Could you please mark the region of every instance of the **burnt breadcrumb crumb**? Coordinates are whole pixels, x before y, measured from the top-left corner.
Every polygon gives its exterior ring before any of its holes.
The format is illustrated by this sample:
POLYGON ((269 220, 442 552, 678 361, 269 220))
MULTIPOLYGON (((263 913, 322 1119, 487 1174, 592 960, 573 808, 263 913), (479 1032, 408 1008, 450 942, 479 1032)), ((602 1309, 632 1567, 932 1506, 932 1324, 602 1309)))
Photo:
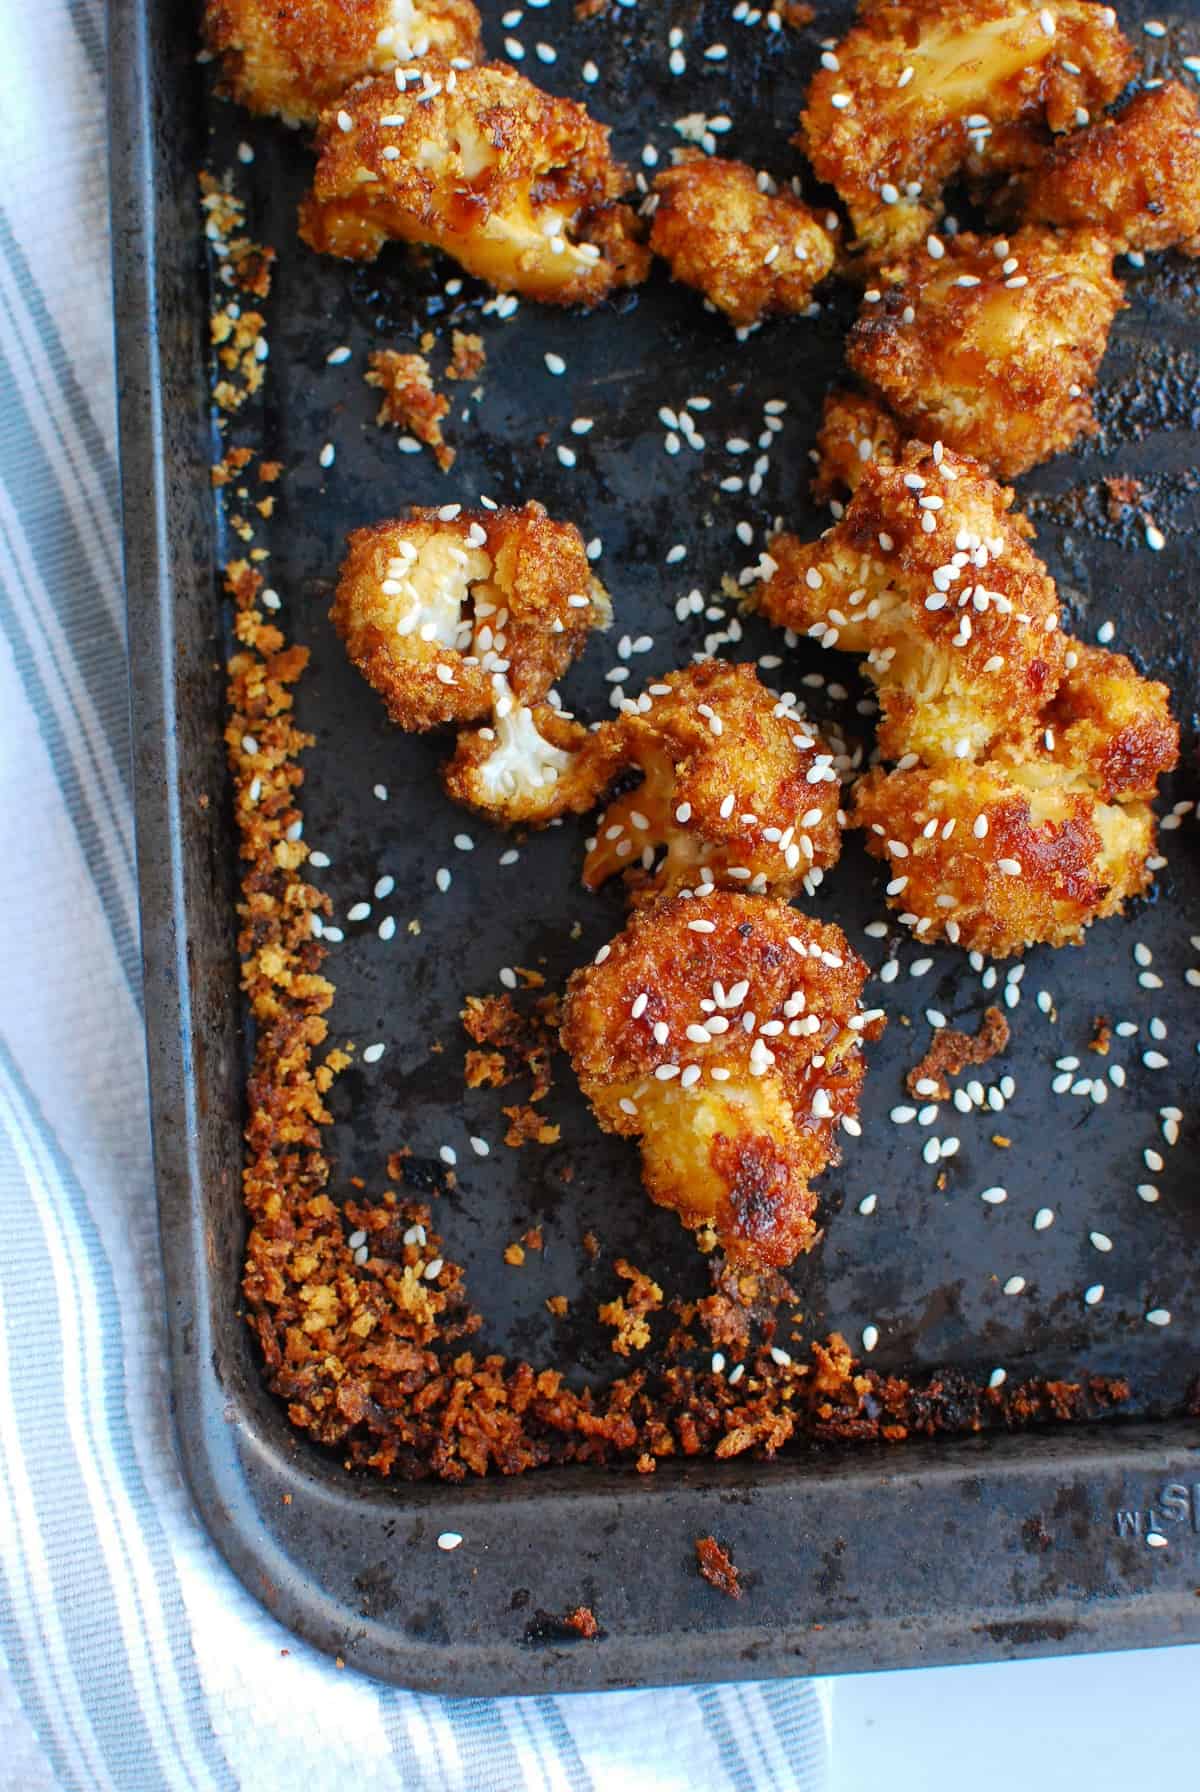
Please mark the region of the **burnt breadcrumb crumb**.
POLYGON ((999 1008, 990 1005, 985 1011, 975 1036, 951 1027, 938 1028, 924 1057, 908 1072, 906 1082, 909 1093, 915 1096, 943 1101, 950 1097, 949 1080, 969 1066, 980 1066, 1004 1051, 1009 1043, 1010 1029, 1007 1019, 999 1008))
POLYGON ((712 1587, 734 1599, 740 1599, 743 1595, 738 1569, 729 1555, 712 1535, 695 1538, 695 1549, 699 1573, 712 1587))

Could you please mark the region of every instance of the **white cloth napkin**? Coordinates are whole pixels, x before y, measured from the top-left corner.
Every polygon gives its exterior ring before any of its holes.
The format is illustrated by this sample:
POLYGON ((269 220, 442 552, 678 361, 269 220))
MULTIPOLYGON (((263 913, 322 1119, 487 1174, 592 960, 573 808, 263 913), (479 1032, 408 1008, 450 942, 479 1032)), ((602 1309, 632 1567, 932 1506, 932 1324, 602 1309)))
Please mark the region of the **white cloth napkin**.
POLYGON ((525 1788, 820 1789, 827 1785, 828 1703, 821 1683, 799 1682, 523 1699, 455 1700, 408 1694, 345 1671, 287 1634, 233 1579, 194 1516, 175 1463, 168 1406, 156 1215, 149 1150, 131 806, 109 274, 103 0, 45 0, 6 9, 0 147, 6 174, 0 223, 0 856, 4 873, 0 929, 0 1786, 21 1791, 154 1792, 163 1787, 246 1788, 248 1792, 525 1788))

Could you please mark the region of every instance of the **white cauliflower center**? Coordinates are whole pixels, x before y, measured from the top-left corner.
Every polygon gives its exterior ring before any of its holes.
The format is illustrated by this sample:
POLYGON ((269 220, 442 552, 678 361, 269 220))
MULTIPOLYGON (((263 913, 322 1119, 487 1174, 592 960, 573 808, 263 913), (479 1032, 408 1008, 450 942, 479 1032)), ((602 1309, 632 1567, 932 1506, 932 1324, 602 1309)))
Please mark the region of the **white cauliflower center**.
POLYGON ((401 639, 416 635, 423 641, 433 642, 442 647, 462 650, 470 645, 474 624, 462 615, 474 583, 488 579, 492 569, 488 555, 462 547, 458 537, 448 534, 432 534, 419 548, 402 538, 388 565, 383 594, 400 600, 395 628, 401 639))
POLYGON ((496 746, 479 768, 482 785, 490 800, 511 799, 516 796, 535 794, 554 784, 571 763, 571 754, 548 743, 538 732, 532 712, 528 707, 514 703, 502 716, 497 709, 495 721, 496 746))

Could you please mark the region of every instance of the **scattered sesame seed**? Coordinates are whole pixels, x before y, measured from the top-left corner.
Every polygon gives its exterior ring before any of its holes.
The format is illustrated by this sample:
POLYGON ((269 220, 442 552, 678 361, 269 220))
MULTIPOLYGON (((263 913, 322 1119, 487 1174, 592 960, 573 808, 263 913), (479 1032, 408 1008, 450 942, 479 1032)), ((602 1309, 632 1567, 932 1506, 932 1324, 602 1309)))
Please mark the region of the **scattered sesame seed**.
POLYGON ((322 468, 330 468, 335 460, 335 449, 332 443, 326 441, 319 454, 319 463, 322 468))
POLYGON ((1024 1292, 1027 1284, 1025 1278, 1019 1275, 1015 1275, 1008 1278, 1003 1285, 1003 1292, 1007 1295, 1017 1295, 1024 1292))
POLYGON ((435 885, 442 894, 449 890, 452 880, 451 873, 447 868, 441 867, 435 872, 435 885))
POLYGON ((1147 1312, 1145 1316, 1147 1323, 1159 1327, 1167 1326, 1172 1319, 1169 1309, 1159 1308, 1154 1308, 1147 1312))
POLYGON ((385 1052, 385 1044, 378 1042, 370 1045, 364 1049, 362 1056, 364 1063, 372 1064, 378 1061, 385 1052))
POLYGON ((444 1552, 450 1552, 459 1547, 463 1541, 462 1535, 453 1531, 444 1531, 437 1536, 437 1547, 444 1552))
POLYGON ((869 1324, 862 1330, 862 1345, 865 1352, 870 1353, 876 1348, 879 1338, 878 1330, 873 1324, 869 1324))
POLYGON ((1085 1290, 1083 1298, 1087 1305, 1094 1306, 1102 1300, 1105 1292, 1103 1284, 1095 1284, 1090 1286, 1085 1290))

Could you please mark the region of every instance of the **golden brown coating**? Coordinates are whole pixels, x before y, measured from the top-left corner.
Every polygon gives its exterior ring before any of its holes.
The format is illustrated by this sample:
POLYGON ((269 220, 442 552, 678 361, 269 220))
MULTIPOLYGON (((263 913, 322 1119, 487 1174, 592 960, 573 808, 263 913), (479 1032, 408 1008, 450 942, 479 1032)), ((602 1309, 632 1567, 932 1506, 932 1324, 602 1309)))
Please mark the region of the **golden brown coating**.
POLYGON ((858 785, 853 820, 865 829, 869 851, 889 864, 888 900, 923 942, 944 936, 966 948, 1001 958, 1021 952, 1028 943, 1077 944, 1090 922, 1122 911, 1126 899, 1144 889, 1151 879, 1146 863, 1154 847, 1154 816, 1147 803, 1106 804, 1086 781, 1044 756, 1016 765, 990 759, 978 765, 870 772, 858 785))
POLYGON ((1090 922, 1116 913, 1151 881, 1147 863, 1154 851, 1155 823, 1150 804, 1159 778, 1177 762, 1179 737, 1165 685, 1142 678, 1125 656, 1071 641, 1062 683, 1037 720, 1000 736, 983 764, 869 773, 857 786, 853 822, 867 830, 867 847, 890 866, 889 900, 923 941, 945 936, 967 948, 1005 957, 1032 943, 1078 943, 1090 922))
POLYGON ((1101 120, 1058 141, 1025 183, 1017 183, 1012 196, 1025 219, 1055 226, 1094 228, 1110 236, 1119 248, 1146 252, 1178 247, 1191 256, 1200 254, 1200 115, 1195 94, 1176 80, 1138 94, 1117 116, 1101 120))
POLYGON ((768 577, 747 592, 747 602, 772 621, 842 650, 866 654, 866 668, 878 687, 882 710, 878 741, 883 757, 897 760, 913 753, 930 765, 980 757, 998 732, 1026 725, 1039 714, 1063 677, 1065 654, 1055 585, 1029 545, 1030 524, 1011 509, 1015 493, 995 483, 976 463, 935 446, 910 441, 895 466, 869 462, 843 518, 813 544, 785 534, 772 539, 762 568, 768 577))
POLYGON ((1123 304, 1123 289, 1112 273, 1113 243, 1088 229, 1057 234, 1041 226, 1029 226, 1004 239, 963 234, 923 245, 885 271, 882 292, 869 295, 847 344, 847 362, 891 408, 907 432, 942 442, 987 464, 1001 477, 1013 477, 1068 447, 1081 435, 1095 433, 1091 394, 1114 317, 1123 304))
POLYGON ((842 817, 839 766, 846 758, 820 739, 791 694, 777 699, 760 684, 754 666, 710 660, 665 676, 590 737, 586 750, 602 787, 619 774, 636 768, 643 781, 611 802, 601 817, 582 872, 585 886, 593 889, 622 870, 635 905, 684 891, 702 895, 714 885, 787 898, 815 887, 840 854, 842 817))
POLYGON ((817 442, 816 471, 811 488, 817 502, 841 500, 856 490, 865 467, 874 460, 891 465, 898 459, 905 438, 901 428, 882 405, 871 396, 838 389, 826 396, 817 442))
POLYGON ((813 289, 831 272, 835 257, 835 241, 810 208, 788 191, 769 193, 760 189, 757 173, 745 163, 693 155, 655 176, 654 188, 657 202, 650 239, 651 251, 668 261, 673 278, 698 290, 736 325, 749 326, 770 313, 799 313, 809 308, 813 289))
POLYGON ((203 26, 207 46, 221 58, 223 87, 230 97, 255 113, 276 115, 293 124, 315 125, 321 111, 361 77, 390 73, 398 63, 408 64, 429 52, 465 64, 476 62, 480 52, 480 17, 471 0, 207 0, 203 26))
POLYGON ((530 502, 521 508, 476 512, 449 505, 441 510, 413 507, 406 516, 354 532, 349 538, 331 616, 353 663, 384 699, 393 722, 405 730, 421 731, 443 723, 476 721, 490 715, 496 697, 510 690, 523 705, 539 702, 585 644, 591 628, 607 625, 611 614, 606 592, 591 574, 582 539, 575 526, 551 520, 541 505, 530 502))
POLYGON ((607 131, 579 104, 544 93, 508 65, 489 64, 458 71, 426 61, 399 91, 391 78, 361 82, 321 115, 314 183, 300 210, 300 235, 317 251, 355 259, 372 260, 390 239, 439 247, 473 274, 499 288, 554 304, 595 304, 613 288, 644 279, 650 252, 637 239, 635 214, 617 201, 629 183, 627 171, 611 159, 607 131))
POLYGON ((1024 160, 1029 125, 1048 126, 1054 133, 1071 128, 1116 98, 1138 64, 1110 8, 1083 0, 1053 0, 1045 7, 1008 0, 885 0, 860 9, 860 19, 813 78, 796 142, 805 149, 819 178, 833 186, 847 205, 864 257, 875 262, 901 253, 919 242, 942 214, 941 189, 969 160, 1002 171, 1013 153, 1024 160))
POLYGON ((1180 730, 1170 711, 1170 692, 1165 684, 1142 677, 1125 655, 1070 639, 1062 682, 1038 720, 1027 728, 1010 730, 997 741, 996 757, 1020 767, 1045 758, 1065 774, 1083 779, 1107 803, 1128 803, 1153 799, 1159 778, 1177 764, 1180 730))
POLYGON ((505 692, 498 695, 491 725, 460 732, 454 754, 443 770, 443 783, 449 797, 499 825, 543 825, 565 813, 583 813, 595 805, 605 780, 602 771, 598 777, 585 748, 591 739, 585 727, 548 704, 524 705, 505 692))
POLYGON ((653 1201, 675 1210, 688 1229, 711 1228, 731 1261, 753 1267, 783 1266, 814 1242, 816 1199, 809 1182, 838 1156, 838 1127, 856 1114, 864 1069, 859 1043, 880 1031, 881 1013, 863 1014, 859 1002, 867 971, 838 928, 813 922, 779 901, 720 891, 704 898, 668 900, 637 912, 623 933, 570 978, 561 1039, 602 1128, 640 1140, 645 1185, 653 1201))

